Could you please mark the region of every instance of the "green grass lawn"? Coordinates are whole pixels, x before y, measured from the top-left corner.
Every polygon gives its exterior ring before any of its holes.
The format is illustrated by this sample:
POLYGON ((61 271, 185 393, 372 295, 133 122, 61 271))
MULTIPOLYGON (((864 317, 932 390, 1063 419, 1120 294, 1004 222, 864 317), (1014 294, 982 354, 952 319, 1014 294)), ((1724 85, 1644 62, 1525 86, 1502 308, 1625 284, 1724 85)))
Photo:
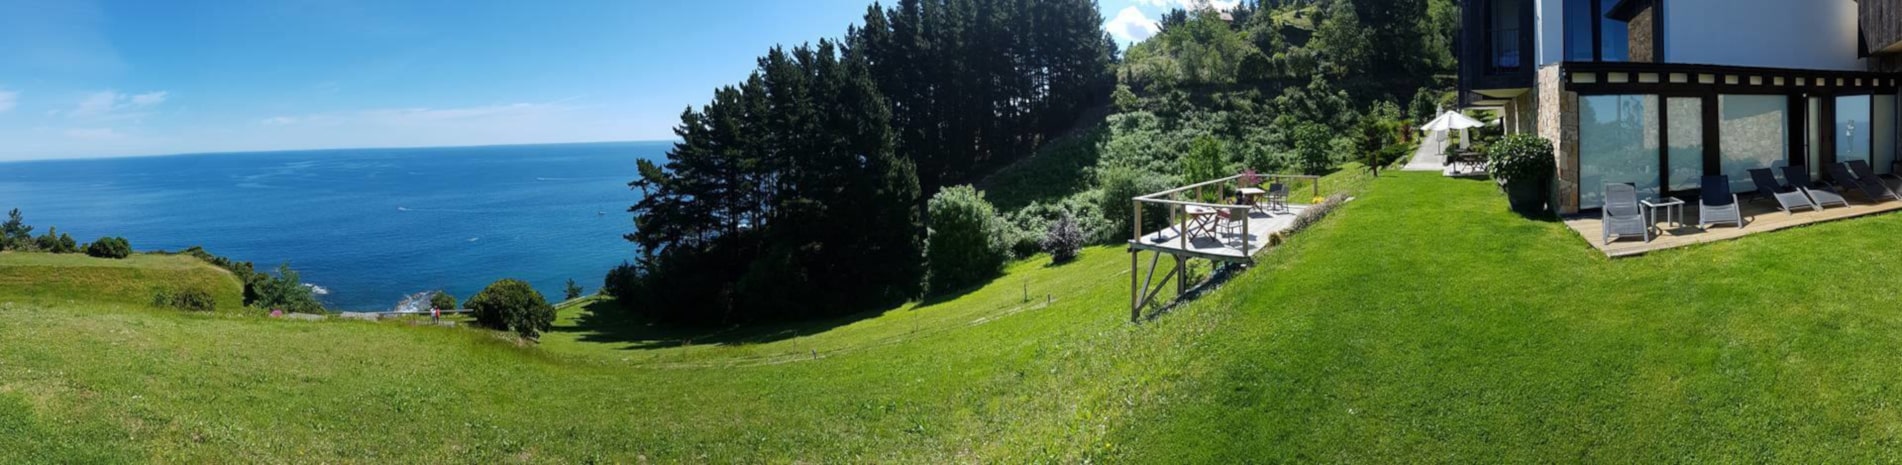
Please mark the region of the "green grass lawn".
MULTIPOLYGON (((687 331, 650 326, 593 299, 568 305, 538 347, 477 330, 349 321, 305 322, 153 310, 137 302, 13 298, 25 291, 0 288, 0 462, 107 461, 216 462, 1084 462, 1884 462, 1898 459, 1897 385, 1902 384, 1902 299, 1890 281, 1902 268, 1885 247, 1902 214, 1845 221, 1616 261, 1607 260, 1559 224, 1513 217, 1490 183, 1394 172, 1323 222, 1208 296, 1139 326, 1127 322, 1129 256, 1117 247, 1092 248, 1077 262, 1052 267, 1042 257, 1014 264, 1003 277, 969 293, 852 318, 775 328, 687 331)), ((1371 182, 1364 174, 1343 171, 1330 186, 1371 182)), ((0 277, 30 266, 0 255, 0 277)))
POLYGON ((1386 176, 1369 194, 1226 288, 1169 318, 1220 327, 1198 342, 1190 364, 1177 368, 1185 382, 1114 433, 1134 462, 1444 462, 1775 463, 1892 462, 1902 458, 1902 369, 1901 255, 1893 252, 1902 214, 1845 221, 1617 261, 1606 260, 1560 224, 1513 217, 1489 182, 1447 180, 1427 172, 1386 176))

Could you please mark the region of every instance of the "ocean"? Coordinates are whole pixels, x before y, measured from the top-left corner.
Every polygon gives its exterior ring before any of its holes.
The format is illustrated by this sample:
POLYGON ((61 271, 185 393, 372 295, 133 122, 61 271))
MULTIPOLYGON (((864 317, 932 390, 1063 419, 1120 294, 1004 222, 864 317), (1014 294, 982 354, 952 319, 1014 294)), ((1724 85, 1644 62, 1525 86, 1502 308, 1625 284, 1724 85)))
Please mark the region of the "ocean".
POLYGON ((634 229, 627 208, 640 199, 626 184, 636 177, 638 158, 661 159, 671 142, 616 143, 242 153, 0 163, 0 211, 19 207, 37 236, 51 226, 83 243, 108 235, 126 237, 136 250, 179 250, 198 244, 214 254, 254 263, 263 271, 288 262, 306 282, 322 289, 321 299, 334 310, 389 310, 408 294, 440 289, 464 300, 498 278, 517 278, 531 283, 552 302, 562 300, 565 282, 571 278, 592 294, 608 269, 634 257, 635 247, 621 237, 634 229))

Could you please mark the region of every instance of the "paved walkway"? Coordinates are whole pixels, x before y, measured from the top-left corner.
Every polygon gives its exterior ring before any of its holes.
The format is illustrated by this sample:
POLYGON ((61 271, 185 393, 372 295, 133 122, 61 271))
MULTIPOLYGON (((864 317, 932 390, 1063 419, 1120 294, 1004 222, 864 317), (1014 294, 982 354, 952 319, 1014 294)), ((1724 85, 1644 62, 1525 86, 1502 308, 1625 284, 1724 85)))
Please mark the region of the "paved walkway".
POLYGON ((1446 133, 1428 133, 1412 158, 1401 170, 1406 171, 1426 171, 1441 172, 1445 170, 1445 160, 1441 153, 1446 133))

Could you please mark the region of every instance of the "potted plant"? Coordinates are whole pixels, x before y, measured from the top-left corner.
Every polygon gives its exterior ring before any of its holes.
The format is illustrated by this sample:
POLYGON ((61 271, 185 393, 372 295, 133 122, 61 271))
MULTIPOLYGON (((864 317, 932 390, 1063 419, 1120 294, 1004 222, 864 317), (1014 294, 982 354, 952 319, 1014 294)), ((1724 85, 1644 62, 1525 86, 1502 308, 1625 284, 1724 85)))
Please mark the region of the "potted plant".
POLYGON ((1505 137, 1488 148, 1489 169, 1493 177, 1501 183, 1512 209, 1523 214, 1531 215, 1546 209, 1550 183, 1556 171, 1556 163, 1551 142, 1545 139, 1527 134, 1514 134, 1505 137))

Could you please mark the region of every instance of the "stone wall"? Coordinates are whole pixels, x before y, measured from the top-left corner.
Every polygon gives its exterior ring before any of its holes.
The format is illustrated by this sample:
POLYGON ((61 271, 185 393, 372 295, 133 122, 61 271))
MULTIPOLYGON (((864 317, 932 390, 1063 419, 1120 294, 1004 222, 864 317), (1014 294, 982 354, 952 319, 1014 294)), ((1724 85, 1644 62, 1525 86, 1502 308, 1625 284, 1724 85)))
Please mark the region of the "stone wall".
POLYGON ((1656 8, 1646 6, 1628 22, 1628 58, 1630 62, 1642 62, 1647 63, 1658 62, 1658 52, 1659 48, 1654 36, 1655 32, 1654 25, 1656 8))
POLYGON ((1578 131, 1577 111, 1578 99, 1576 93, 1565 91, 1561 79, 1560 65, 1554 64, 1538 68, 1535 79, 1536 117, 1537 135, 1552 142, 1557 160, 1557 173, 1553 187, 1554 203, 1549 207, 1561 214, 1574 214, 1578 212, 1578 155, 1577 151, 1578 131))

